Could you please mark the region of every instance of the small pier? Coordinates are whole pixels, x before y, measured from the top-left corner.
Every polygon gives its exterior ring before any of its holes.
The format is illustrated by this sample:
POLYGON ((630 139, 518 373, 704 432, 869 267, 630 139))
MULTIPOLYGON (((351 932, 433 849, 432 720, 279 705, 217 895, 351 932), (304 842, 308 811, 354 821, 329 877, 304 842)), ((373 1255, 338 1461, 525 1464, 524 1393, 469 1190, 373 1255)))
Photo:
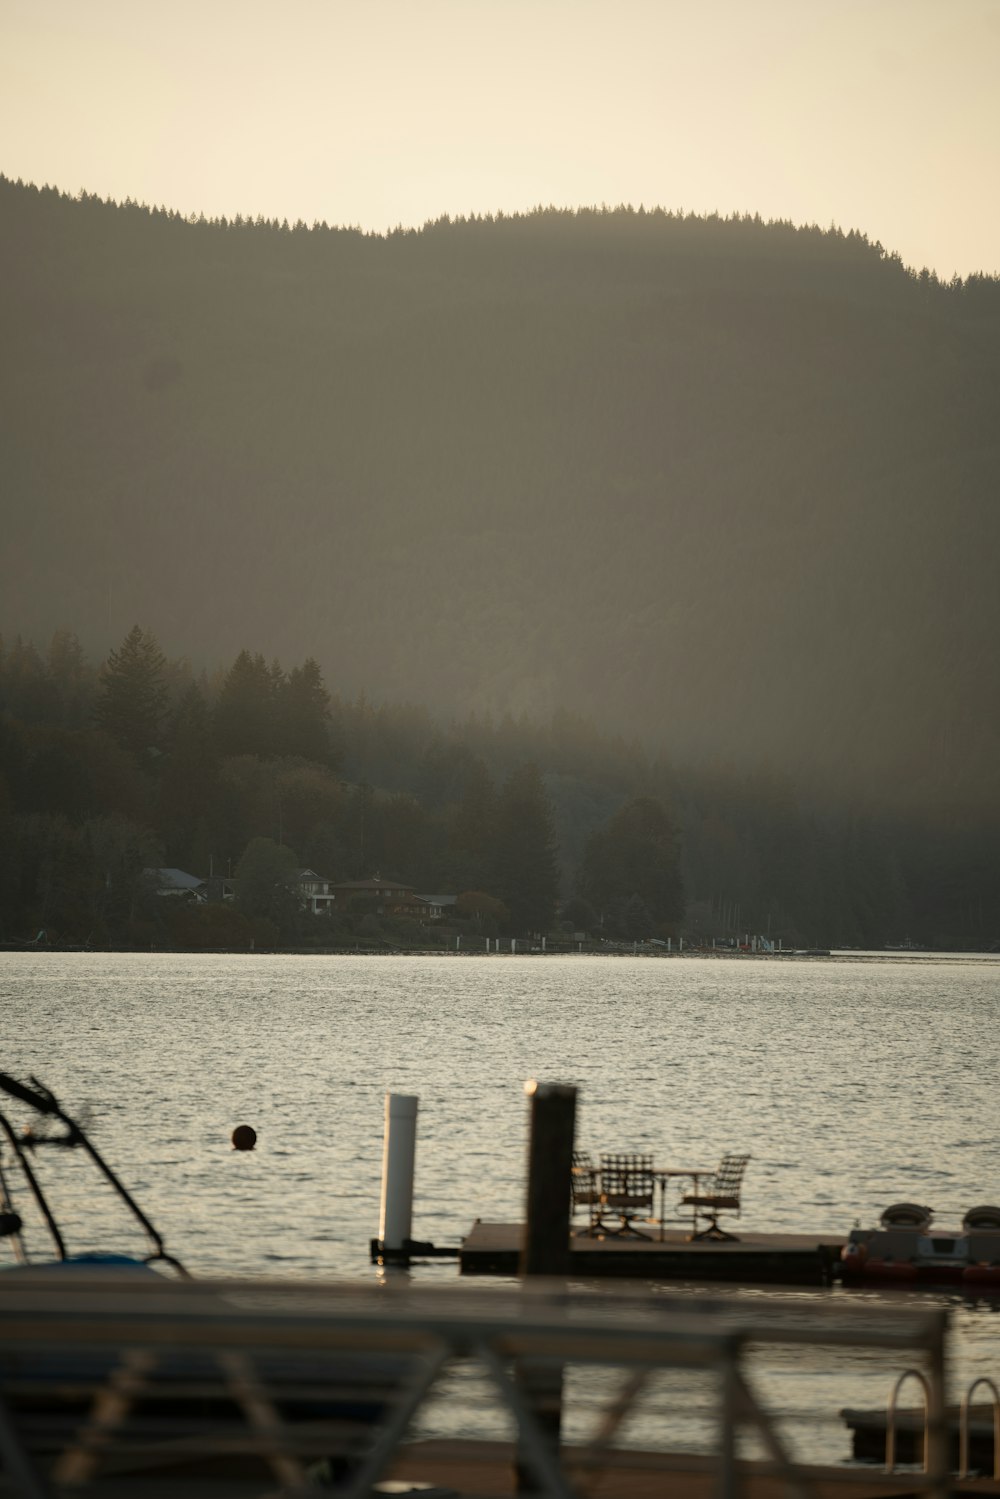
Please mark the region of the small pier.
MULTIPOLYGON (((839 1264, 843 1239, 833 1235, 741 1233, 739 1240, 690 1240, 686 1229, 665 1229, 662 1237, 593 1236, 581 1230, 570 1235, 570 1276, 722 1282, 740 1285, 829 1285, 839 1264)), ((458 1250, 460 1275, 517 1276, 525 1226, 520 1224, 476 1221, 458 1250)))

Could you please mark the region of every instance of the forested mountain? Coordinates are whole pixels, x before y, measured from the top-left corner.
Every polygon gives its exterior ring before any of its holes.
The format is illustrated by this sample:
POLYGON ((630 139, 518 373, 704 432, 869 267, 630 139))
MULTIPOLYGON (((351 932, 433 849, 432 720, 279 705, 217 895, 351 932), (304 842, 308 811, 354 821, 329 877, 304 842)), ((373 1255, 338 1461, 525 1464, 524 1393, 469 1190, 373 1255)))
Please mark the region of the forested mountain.
POLYGON ((419 703, 446 714, 526 712, 541 721, 563 707, 704 773, 779 775, 840 814, 859 803, 972 831, 997 814, 999 540, 1000 284, 985 277, 943 285, 854 233, 616 209, 443 222, 382 237, 320 226, 191 222, 175 214, 0 182, 4 543, 0 557, 0 629, 42 641, 67 627, 100 659, 138 618, 198 666, 232 659, 248 642, 288 660, 315 659, 338 694, 419 703))

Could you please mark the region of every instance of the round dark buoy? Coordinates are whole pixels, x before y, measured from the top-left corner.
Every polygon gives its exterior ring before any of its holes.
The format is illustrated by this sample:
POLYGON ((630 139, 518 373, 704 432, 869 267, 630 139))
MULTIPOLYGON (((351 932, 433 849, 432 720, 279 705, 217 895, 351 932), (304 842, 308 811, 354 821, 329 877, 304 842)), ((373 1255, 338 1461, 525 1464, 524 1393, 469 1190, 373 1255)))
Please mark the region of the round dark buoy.
POLYGON ((231 1138, 233 1148, 240 1151, 249 1151, 254 1149, 257 1137, 255 1130, 247 1125, 239 1125, 233 1130, 231 1138))

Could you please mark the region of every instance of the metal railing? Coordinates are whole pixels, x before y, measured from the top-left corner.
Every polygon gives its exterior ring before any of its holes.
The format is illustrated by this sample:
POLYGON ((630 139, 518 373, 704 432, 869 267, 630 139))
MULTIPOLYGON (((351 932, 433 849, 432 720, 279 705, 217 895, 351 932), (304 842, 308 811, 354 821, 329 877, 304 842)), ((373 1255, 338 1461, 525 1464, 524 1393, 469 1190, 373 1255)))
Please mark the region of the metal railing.
POLYGON ((972 1407, 972 1396, 977 1388, 984 1386, 990 1390, 993 1421, 993 1478, 1000 1481, 1000 1393, 994 1381, 987 1376, 979 1376, 967 1387, 960 1410, 959 1431, 959 1477, 964 1479, 970 1476, 970 1427, 972 1407))
MULTIPOLYGON (((47 1499, 125 1475, 175 1475, 178 1493, 186 1491, 185 1473, 232 1468, 247 1494, 315 1492, 315 1482, 335 1483, 340 1499, 362 1499, 418 1449, 410 1444, 444 1385, 451 1410, 475 1375, 536 1493, 564 1499, 587 1494, 603 1472, 613 1468, 625 1494, 629 1462, 677 1472, 680 1456, 668 1449, 669 1425, 659 1414, 651 1426, 657 1450, 625 1451, 622 1432, 657 1378, 678 1370, 684 1385, 704 1379, 715 1436, 701 1462, 714 1473, 717 1499, 738 1499, 748 1472, 773 1472, 798 1499, 814 1493, 818 1471, 795 1459, 781 1431, 781 1415, 764 1398, 751 1366, 760 1348, 783 1346, 793 1360, 811 1349, 880 1350, 919 1357, 930 1397, 926 1471, 896 1476, 899 1487, 944 1498, 948 1486, 943 1404, 946 1313, 935 1309, 891 1312, 765 1299, 571 1292, 557 1283, 481 1289, 277 1282, 169 1282, 154 1276, 18 1271, 0 1277, 0 1460, 24 1499, 47 1499), (575 1386, 587 1387, 589 1430, 582 1441, 553 1440, 553 1410, 539 1405, 538 1389, 561 1392, 566 1433, 575 1386), (739 1445, 742 1431, 755 1432, 767 1458, 750 1464, 739 1445)), ((870 1473, 846 1466, 823 1475, 870 1482, 870 1473)), ((474 1462, 483 1444, 465 1443, 466 1458, 474 1462)))
POLYGON ((932 1415, 933 1394, 929 1381, 919 1369, 908 1368, 900 1374, 894 1384, 887 1403, 886 1422, 885 1472, 892 1475, 896 1469, 897 1405, 900 1390, 907 1381, 913 1379, 920 1385, 923 1397, 923 1425, 922 1466, 926 1473, 928 1467, 931 1447, 930 1434, 932 1415))

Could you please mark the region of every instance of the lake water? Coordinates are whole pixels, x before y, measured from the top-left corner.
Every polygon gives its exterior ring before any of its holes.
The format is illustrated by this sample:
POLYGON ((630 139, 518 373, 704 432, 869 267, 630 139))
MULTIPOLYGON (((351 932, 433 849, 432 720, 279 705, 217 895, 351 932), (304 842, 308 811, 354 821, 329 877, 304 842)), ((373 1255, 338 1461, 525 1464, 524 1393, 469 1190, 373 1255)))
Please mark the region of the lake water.
MULTIPOLYGON (((0 955, 0 1069, 23 1078, 34 1072, 85 1124, 174 1250, 196 1274, 371 1277, 367 1243, 377 1233, 384 1098, 387 1089, 420 1095, 414 1235, 455 1245, 476 1218, 512 1221, 522 1218, 527 1113, 522 1085, 530 1077, 578 1085, 578 1144, 590 1151, 648 1149, 660 1164, 711 1165, 728 1149, 750 1150, 742 1223, 748 1229, 844 1232, 896 1200, 927 1202, 941 1226, 957 1225, 968 1206, 1000 1200, 996 1084, 1000 1066, 1000 962, 988 958, 672 959, 564 957, 386 957, 31 953, 0 955), (233 1152, 228 1139, 239 1122, 259 1133, 254 1153, 233 1152)), ((71 1248, 137 1247, 112 1200, 66 1151, 39 1157, 71 1248)), ((933 1291, 955 1309, 957 1382, 982 1371, 1000 1377, 1000 1296, 975 1302, 933 1291)), ((453 1279, 453 1262, 415 1269, 416 1278, 453 1279)), ((855 1387, 840 1402, 865 1403, 855 1387)), ((788 1295, 845 1296, 838 1290, 788 1295)))

